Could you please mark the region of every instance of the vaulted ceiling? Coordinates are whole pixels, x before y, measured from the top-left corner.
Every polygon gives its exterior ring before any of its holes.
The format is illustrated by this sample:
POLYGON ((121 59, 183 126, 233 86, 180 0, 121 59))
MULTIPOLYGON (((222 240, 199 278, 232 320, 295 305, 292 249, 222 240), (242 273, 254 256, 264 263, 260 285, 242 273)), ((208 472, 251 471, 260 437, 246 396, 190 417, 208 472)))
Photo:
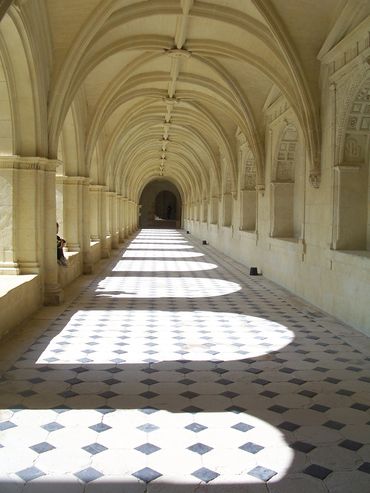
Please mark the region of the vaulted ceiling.
POLYGON ((264 146, 265 132, 264 107, 280 94, 284 95, 295 112, 300 123, 312 169, 320 161, 319 86, 319 65, 317 55, 346 1, 336 0, 53 0, 39 0, 39 4, 46 8, 52 47, 52 66, 49 96, 49 153, 56 156, 63 126, 71 109, 82 94, 85 102, 84 131, 84 159, 89 170, 98 161, 95 179, 129 195, 133 189, 137 195, 150 180, 163 176, 177 184, 183 194, 199 193, 211 186, 220 187, 223 162, 233 189, 237 186, 236 132, 243 134, 255 159, 258 183, 264 180, 264 146))

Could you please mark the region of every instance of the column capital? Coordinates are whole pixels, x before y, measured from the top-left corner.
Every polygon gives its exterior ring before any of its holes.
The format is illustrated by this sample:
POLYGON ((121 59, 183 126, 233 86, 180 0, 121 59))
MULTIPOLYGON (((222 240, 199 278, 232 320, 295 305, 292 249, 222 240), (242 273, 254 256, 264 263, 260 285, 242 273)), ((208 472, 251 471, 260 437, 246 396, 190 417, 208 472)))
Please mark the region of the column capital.
POLYGON ((63 179, 63 183, 66 184, 72 184, 76 185, 80 184, 85 185, 90 185, 90 181, 89 178, 81 176, 70 176, 64 175, 60 177, 63 179))
POLYGON ((10 156, 0 156, 0 168, 10 169, 14 169, 42 171, 50 171, 55 172, 57 167, 59 164, 59 160, 50 160, 46 158, 38 157, 32 157, 26 156, 26 157, 14 155, 10 156))
POLYGON ((103 185, 91 184, 89 186, 89 190, 91 191, 95 191, 100 192, 98 191, 105 192, 107 191, 107 187, 103 185))

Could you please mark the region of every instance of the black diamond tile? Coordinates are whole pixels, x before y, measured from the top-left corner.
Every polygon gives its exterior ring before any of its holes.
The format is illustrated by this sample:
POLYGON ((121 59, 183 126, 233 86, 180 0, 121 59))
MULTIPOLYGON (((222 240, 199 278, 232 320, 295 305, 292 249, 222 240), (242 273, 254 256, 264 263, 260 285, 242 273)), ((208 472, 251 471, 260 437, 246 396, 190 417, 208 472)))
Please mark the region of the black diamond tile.
POLYGON ((141 431, 148 433, 152 432, 158 429, 159 429, 159 427, 155 425, 148 423, 141 425, 136 428, 139 429, 141 431))
POLYGON ((149 374, 155 373, 159 371, 159 370, 149 367, 150 368, 142 369, 141 371, 146 373, 149 374))
POLYGON ((336 393, 340 395, 344 395, 349 397, 353 395, 355 393, 346 389, 341 389, 336 392, 336 393))
POLYGON ((323 380, 329 383, 336 384, 337 384, 342 381, 340 380, 332 377, 328 377, 323 380))
POLYGON ((291 379, 290 378, 289 382, 294 384, 297 385, 302 385, 306 383, 306 381, 301 379, 295 378, 291 379))
POLYGON ((315 464, 313 464, 309 466, 302 472, 304 473, 319 479, 323 480, 333 471, 322 466, 315 464))
POLYGON ((56 422, 51 422, 45 425, 42 425, 41 428, 42 428, 49 432, 57 431, 58 430, 64 428, 64 426, 56 422))
POLYGON ((0 423, 0 431, 5 431, 5 430, 13 428, 17 426, 13 423, 9 421, 5 421, 0 423))
POLYGON ((140 411, 145 414, 149 415, 154 413, 158 411, 158 409, 150 406, 145 406, 147 407, 140 408, 140 411))
POLYGON ((220 394, 220 395, 224 396, 224 397, 232 399, 240 395, 239 393, 228 391, 226 391, 220 394))
POLYGON ((293 368, 284 367, 279 370, 280 372, 290 374, 295 372, 297 370, 291 369, 293 368))
POLYGON ((95 469, 90 467, 75 473, 75 476, 83 482, 88 483, 97 479, 103 476, 104 475, 95 469))
POLYGON ((357 469, 360 471, 365 473, 370 474, 370 462, 365 462, 357 469))
POLYGON ((197 423, 192 423, 186 426, 185 425, 185 429, 187 429, 195 433, 201 432, 202 431, 206 429, 207 429, 207 427, 201 424, 197 423))
POLYGON ((76 367, 78 368, 73 368, 72 371, 76 372, 78 374, 83 373, 87 371, 88 371, 88 369, 83 367, 76 367))
POLYGON ((183 409, 182 410, 182 411, 192 413, 196 413, 204 411, 204 409, 194 406, 189 406, 183 409))
POLYGON ((253 383, 257 383, 256 384, 264 386, 271 383, 271 381, 264 379, 259 378, 254 380, 253 379, 253 383))
POLYGON ((135 472, 132 475, 137 478, 144 482, 148 483, 162 476, 162 474, 148 467, 145 467, 145 468, 135 472))
POLYGON ((160 394, 151 391, 147 391, 145 392, 144 392, 140 394, 139 395, 147 399, 151 399, 159 395, 160 394))
POLYGON ((299 394, 309 398, 312 398, 317 395, 317 393, 307 390, 302 390, 304 391, 300 391, 299 394))
POLYGON ((289 409, 283 406, 278 405, 274 405, 268 408, 268 409, 272 411, 277 413, 282 414, 287 411, 289 409))
POLYGON ((40 443, 39 443, 30 447, 30 449, 31 449, 39 454, 47 452, 56 448, 52 445, 46 442, 42 442, 40 443))
POLYGON ((219 474, 214 471, 211 470, 204 467, 203 467, 195 471, 191 475, 197 478, 206 483, 207 483, 213 480, 219 476, 219 474))
POLYGON ((329 410, 330 408, 326 406, 318 404, 314 404, 314 405, 310 407, 310 409, 323 413, 329 410))
POLYGON ((180 383, 184 385, 190 385, 196 383, 196 381, 193 381, 195 380, 184 378, 186 379, 179 380, 179 384, 180 383))
POLYGON ((201 443, 196 443, 191 446, 187 447, 188 449, 189 450, 200 455, 202 455, 212 450, 213 450, 213 448, 201 443))
POLYGON ((67 398, 71 398, 76 396, 79 395, 79 394, 70 390, 66 391, 65 391, 58 394, 59 395, 62 397, 67 398))
POLYGON ((108 391, 104 392, 100 394, 97 394, 100 396, 107 399, 114 397, 115 397, 120 394, 118 394, 112 391, 108 391))
POLYGON ((156 380, 150 379, 146 379, 139 382, 142 383, 146 385, 153 385, 158 383, 158 381, 156 380))
POLYGON ((216 383, 218 383, 222 385, 228 385, 234 383, 233 381, 226 379, 223 378, 216 381, 216 383))
POLYGON ((118 373, 123 371, 123 370, 116 367, 113 367, 107 370, 106 371, 112 374, 118 373))
POLYGON ((26 390, 24 391, 18 393, 18 394, 24 397, 29 397, 36 394, 37 393, 31 390, 26 390))
POLYGON ((313 445, 305 442, 297 441, 290 445, 292 449, 294 449, 307 454, 308 453, 317 447, 313 445))
POLYGON ((237 430, 241 432, 246 432, 254 428, 254 427, 248 424, 241 422, 240 422, 230 427, 237 430))
POLYGON ((300 428, 300 425, 298 425, 294 423, 286 421, 285 421, 280 424, 277 426, 281 429, 292 432, 300 428))
POLYGON ((226 407, 225 411, 232 412, 238 414, 246 411, 246 409, 238 406, 231 406, 227 408, 226 407))
POLYGON ((98 443, 93 443, 89 445, 81 448, 92 455, 95 455, 108 449, 104 446, 98 443))
POLYGON ((362 443, 350 440, 345 440, 340 443, 339 442, 339 446, 347 449, 352 451, 356 451, 360 449, 363 445, 362 443))
POLYGON ((29 379, 28 381, 33 384, 37 384, 45 382, 46 380, 42 378, 37 377, 35 378, 29 379))
POLYGON ((106 431, 111 428, 110 426, 103 423, 98 423, 96 424, 88 427, 91 429, 99 433, 106 431))
POLYGON ((279 395, 280 394, 275 392, 269 391, 264 391, 259 394, 260 395, 261 395, 268 398, 273 398, 279 395))
POLYGON ((120 380, 114 379, 115 378, 112 378, 105 380, 102 382, 110 386, 115 384, 120 383, 120 380))
POLYGON ((370 406, 369 406, 365 404, 360 403, 356 403, 352 405, 351 408, 361 411, 366 412, 370 409, 370 406))
POLYGON ((256 368, 252 367, 245 370, 245 371, 249 373, 256 374, 262 373, 263 371, 263 370, 256 368))
POLYGON ((114 409, 108 406, 100 407, 96 408, 96 411, 103 415, 105 415, 111 413, 115 411, 114 409))
POLYGON ((63 404, 56 406, 51 409, 58 414, 62 414, 71 410, 71 408, 70 407, 63 404))
POLYGON ((75 385, 83 382, 84 381, 78 378, 75 377, 67 380, 66 379, 66 383, 69 383, 71 385, 75 385))
POLYGON ((192 399, 199 396, 200 394, 194 392, 188 391, 181 393, 180 395, 186 398, 192 399))
POLYGON ((160 447, 157 446, 150 443, 146 443, 136 447, 134 448, 145 455, 149 455, 160 450, 160 447))
POLYGON ((26 482, 31 481, 45 475, 45 473, 36 467, 32 466, 32 467, 27 468, 18 472, 16 472, 16 475, 20 477, 22 480, 26 482))
POLYGON ((248 474, 261 480, 266 482, 270 480, 271 478, 277 474, 277 472, 261 466, 258 466, 248 472, 248 474))
POLYGON ((347 425, 344 424, 336 421, 329 420, 322 425, 325 426, 329 428, 337 430, 340 430, 347 425))
POLYGON ((190 373, 194 371, 188 368, 179 368, 181 369, 177 369, 176 372, 184 374, 184 375, 190 373))
POLYGON ((259 452, 265 448, 261 446, 252 442, 248 442, 243 445, 239 447, 241 449, 249 453, 254 454, 258 453, 259 452))

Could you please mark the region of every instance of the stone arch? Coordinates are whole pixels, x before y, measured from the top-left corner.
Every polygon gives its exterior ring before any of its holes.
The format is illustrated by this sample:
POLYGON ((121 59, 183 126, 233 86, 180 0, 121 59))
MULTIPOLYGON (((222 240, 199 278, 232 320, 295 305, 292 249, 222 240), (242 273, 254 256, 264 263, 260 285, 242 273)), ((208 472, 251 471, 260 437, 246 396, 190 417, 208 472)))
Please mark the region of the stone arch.
MULTIPOLYGON (((1 56, 0 58, 0 92, 1 116, 1 126, 0 149, 0 155, 10 155, 14 154, 13 125, 13 121, 11 107, 11 102, 8 87, 8 83, 1 56)), ((0 50, 2 56, 3 54, 0 50)))
POLYGON ((39 155, 42 147, 40 139, 40 129, 37 125, 41 120, 38 108, 36 80, 32 68, 37 64, 33 58, 30 39, 28 38, 27 29, 16 10, 11 8, 1 21, 0 28, 0 49, 4 72, 9 92, 12 127, 12 154, 27 156, 34 156, 39 155))
POLYGON ((358 88, 348 105, 345 124, 342 130, 342 139, 341 154, 339 164, 335 168, 336 173, 335 180, 334 223, 334 232, 333 245, 335 249, 352 250, 370 250, 370 216, 369 212, 370 202, 370 81, 369 74, 358 88))
POLYGON ((181 213, 182 203, 180 194, 175 184, 168 180, 160 179, 156 179, 149 182, 142 190, 139 203, 141 207, 140 218, 140 227, 148 228, 179 228, 181 224, 181 213))

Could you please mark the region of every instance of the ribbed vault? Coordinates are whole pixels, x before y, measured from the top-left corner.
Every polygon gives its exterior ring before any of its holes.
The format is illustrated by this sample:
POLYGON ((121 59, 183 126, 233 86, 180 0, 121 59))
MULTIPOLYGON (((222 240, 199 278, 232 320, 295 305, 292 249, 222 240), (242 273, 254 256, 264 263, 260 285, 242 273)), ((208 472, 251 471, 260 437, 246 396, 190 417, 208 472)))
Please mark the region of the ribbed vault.
MULTIPOLYGON (((301 44, 301 39, 291 39, 292 25, 287 4, 294 8, 294 0, 286 0, 283 8, 281 0, 216 0, 209 2, 198 0, 160 0, 140 1, 128 0, 80 1, 77 8, 72 0, 65 0, 62 10, 57 0, 46 0, 45 5, 48 12, 55 59, 49 99, 49 156, 56 157, 66 119, 75 102, 85 99, 86 109, 85 161, 87 174, 99 184, 137 201, 146 183, 153 179, 165 177, 177 185, 185 201, 199 201, 211 188, 217 196, 222 192, 222 162, 231 181, 231 193, 237 190, 238 175, 236 135, 241 133, 253 156, 257 186, 263 187, 265 179, 265 124, 263 108, 271 93, 283 95, 295 113, 301 126, 307 150, 311 176, 318 176, 320 171, 318 110, 314 103, 317 88, 312 81, 312 70, 318 71, 313 51, 307 57, 307 51, 315 49, 321 34, 311 41, 312 47, 301 44)), ((325 32, 336 0, 329 0, 316 8, 323 10, 317 30, 325 32)), ((301 5, 302 15, 309 14, 309 2, 305 1, 301 5)))

